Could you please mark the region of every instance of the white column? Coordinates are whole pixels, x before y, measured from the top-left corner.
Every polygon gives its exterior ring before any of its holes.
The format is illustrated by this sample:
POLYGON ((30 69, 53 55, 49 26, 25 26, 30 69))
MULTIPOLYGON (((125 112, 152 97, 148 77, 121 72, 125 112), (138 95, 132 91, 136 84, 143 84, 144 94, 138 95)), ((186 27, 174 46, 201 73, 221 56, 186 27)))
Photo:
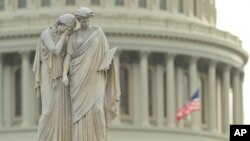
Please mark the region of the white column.
MULTIPOLYGON (((120 59, 119 61, 120 56, 120 52, 118 50, 115 55, 114 59, 116 66, 116 74, 120 80, 120 59)), ((121 119, 120 114, 120 102, 118 103, 117 112, 117 116, 114 120, 114 122, 113 120, 114 125, 118 125, 122 123, 121 122, 120 117, 121 119)))
POLYGON ((29 58, 29 52, 24 52, 20 53, 22 61, 22 75, 21 79, 22 79, 21 83, 22 81, 22 126, 29 126, 30 124, 31 117, 30 112, 30 105, 31 107, 30 98, 30 94, 29 89, 30 91, 29 78, 30 73, 29 58))
POLYGON ((151 3, 151 7, 150 5, 152 11, 156 11, 159 10, 159 1, 156 0, 149 3, 151 3))
POLYGON ((206 14, 208 12, 203 9, 206 8, 207 5, 205 4, 210 4, 210 2, 205 1, 207 0, 202 0, 200 6, 201 6, 200 10, 201 14, 201 18, 202 20, 206 20, 206 14))
POLYGON ((242 110, 239 108, 241 108, 240 104, 241 105, 240 101, 241 103, 240 96, 240 74, 238 70, 235 70, 235 71, 232 76, 233 90, 233 124, 241 124, 241 118, 240 120, 241 115, 238 113, 242 110))
POLYGON ((157 126, 160 127, 164 125, 164 102, 163 104, 164 100, 163 101, 164 97, 164 90, 163 71, 164 73, 163 65, 162 67, 159 63, 156 67, 156 104, 157 108, 155 109, 157 109, 156 113, 157 121, 157 126))
POLYGON ((209 107, 210 105, 209 110, 209 125, 210 131, 215 132, 216 132, 216 119, 217 121, 216 114, 216 63, 213 61, 212 60, 209 64, 208 72, 209 86, 209 107))
POLYGON ((0 54, 0 128, 2 128, 3 124, 3 114, 4 116, 3 111, 3 70, 2 72, 3 68, 3 54, 0 54))
MULTIPOLYGON (((102 5, 103 4, 105 6, 103 7, 113 8, 115 5, 115 0, 110 0, 108 1, 100 1, 102 5), (103 2, 104 3, 102 3, 102 2, 103 2)), ((127 1, 124 1, 124 5, 126 2, 127 1)))
POLYGON ((129 9, 135 9, 139 6, 138 5, 136 0, 129 0, 129 1, 128 5, 129 9))
MULTIPOLYGON (((176 70, 176 79, 177 83, 175 84, 177 84, 176 88, 177 92, 176 95, 177 93, 177 110, 183 106, 184 104, 184 100, 183 95, 184 95, 183 91, 184 93, 183 86, 183 80, 184 82, 183 75, 183 69, 181 67, 177 67, 176 70)), ((183 123, 182 119, 178 125, 179 127, 183 127, 184 125, 184 121, 183 123)))
POLYGON ((194 9, 193 4, 193 0, 188 0, 190 1, 186 0, 182 0, 184 1, 184 4, 187 8, 187 13, 189 17, 192 16, 193 16, 193 11, 194 9))
POLYGON ((244 72, 241 72, 240 77, 240 113, 241 119, 240 117, 241 123, 244 123, 244 107, 243 102, 244 104, 243 97, 243 86, 244 76, 244 72))
POLYGON ((175 77, 174 70, 174 61, 175 55, 171 54, 168 54, 166 59, 166 63, 167 79, 167 111, 167 116, 168 126, 172 128, 176 127, 175 126, 175 117, 176 113, 175 102, 175 80, 174 75, 175 77))
POLYGON ((83 5, 87 7, 89 7, 90 3, 90 0, 75 0, 75 5, 79 6, 77 5, 82 6, 80 5, 84 6, 83 5))
MULTIPOLYGON (((192 57, 190 60, 189 72, 190 76, 189 82, 190 86, 190 95, 192 96, 194 94, 198 87, 197 70, 197 62, 198 58, 192 57)), ((199 111, 195 111, 197 112, 193 112, 191 118, 191 127, 196 130, 199 130, 200 129, 201 119, 201 112, 199 111)))
POLYGON ((4 106, 3 112, 4 114, 4 127, 8 128, 11 127, 12 122, 11 124, 13 118, 12 115, 12 113, 13 109, 12 111, 13 106, 11 102, 12 101, 11 96, 12 95, 11 91, 12 87, 11 80, 11 66, 9 65, 4 65, 3 70, 3 80, 4 84, 3 82, 4 98, 3 104, 4 106))
POLYGON ((166 7, 168 12, 172 13, 176 13, 177 11, 176 6, 177 8, 177 4, 175 0, 166 0, 167 7, 166 7))
POLYGON ((203 20, 202 19, 203 9, 202 4, 203 6, 203 0, 198 0, 196 4, 197 4, 196 8, 197 6, 197 12, 199 19, 203 20))
POLYGON ((144 51, 140 52, 140 58, 141 80, 141 99, 140 97, 141 103, 141 124, 145 126, 149 125, 149 113, 148 96, 148 53, 144 51))
POLYGON ((228 134, 229 134, 229 115, 230 117, 229 112, 229 97, 230 81, 230 68, 228 65, 224 68, 222 78, 222 96, 221 100, 222 108, 222 129, 223 133, 228 134))
POLYGON ((33 10, 34 9, 36 8, 36 1, 31 0, 27 0, 27 6, 28 8, 33 10))
MULTIPOLYGON (((63 1, 65 0, 52 0, 51 3, 51 7, 61 7, 65 4, 64 3, 63 1)), ((83 2, 84 2, 84 1, 83 0, 83 2)))
POLYGON ((141 121, 141 117, 140 116, 141 112, 140 108, 141 106, 141 102, 140 104, 141 97, 140 92, 141 94, 141 88, 142 90, 140 83, 141 83, 140 74, 140 65, 137 63, 133 62, 132 67, 132 82, 131 80, 132 86, 131 84, 132 88, 132 96, 131 94, 132 98, 131 99, 132 105, 130 106, 134 108, 131 108, 132 118, 133 116, 132 120, 133 118, 133 124, 136 126, 140 126, 141 121))
POLYGON ((10 1, 5 0, 5 11, 9 11, 7 12, 12 11, 13 7, 13 3, 14 2, 10 1))

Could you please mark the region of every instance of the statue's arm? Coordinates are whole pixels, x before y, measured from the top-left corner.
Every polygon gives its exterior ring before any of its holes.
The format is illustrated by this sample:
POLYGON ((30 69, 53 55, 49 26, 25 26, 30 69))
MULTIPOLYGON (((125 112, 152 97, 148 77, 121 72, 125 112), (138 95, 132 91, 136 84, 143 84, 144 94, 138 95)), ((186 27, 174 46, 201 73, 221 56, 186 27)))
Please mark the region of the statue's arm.
POLYGON ((63 80, 62 80, 65 85, 67 86, 69 82, 67 75, 68 73, 71 60, 71 55, 68 53, 67 53, 64 60, 63 69, 63 80))
POLYGON ((48 31, 44 31, 44 33, 42 35, 43 42, 44 42, 49 51, 53 54, 58 55, 61 51, 65 42, 67 36, 67 32, 64 32, 60 37, 59 41, 56 44, 53 40, 51 36, 49 31, 47 30, 48 31))
POLYGON ((56 44, 53 50, 53 53, 57 55, 60 53, 64 45, 67 35, 67 34, 65 31, 61 36, 59 40, 56 44))
POLYGON ((53 54, 58 55, 61 51, 62 49, 67 36, 68 35, 64 32, 61 36, 58 42, 57 42, 55 46, 50 49, 49 49, 53 54))

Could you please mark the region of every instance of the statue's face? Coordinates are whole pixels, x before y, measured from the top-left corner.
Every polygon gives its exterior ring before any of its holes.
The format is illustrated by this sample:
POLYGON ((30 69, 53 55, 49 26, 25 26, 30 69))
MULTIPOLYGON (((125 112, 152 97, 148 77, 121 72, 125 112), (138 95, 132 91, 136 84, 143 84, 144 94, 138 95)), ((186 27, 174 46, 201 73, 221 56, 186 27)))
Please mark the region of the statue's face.
POLYGON ((82 18, 78 18, 78 20, 82 27, 87 27, 89 24, 89 18, 88 18, 80 17, 82 18))
POLYGON ((64 32, 67 30, 71 29, 70 28, 66 23, 62 22, 59 21, 56 29, 58 33, 62 34, 64 32))

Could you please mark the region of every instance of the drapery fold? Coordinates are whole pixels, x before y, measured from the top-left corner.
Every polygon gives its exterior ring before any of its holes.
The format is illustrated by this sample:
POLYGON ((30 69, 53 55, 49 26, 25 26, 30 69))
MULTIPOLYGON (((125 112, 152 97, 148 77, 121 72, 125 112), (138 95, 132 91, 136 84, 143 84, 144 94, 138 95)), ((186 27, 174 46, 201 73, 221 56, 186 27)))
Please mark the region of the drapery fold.
POLYGON ((38 141, 70 141, 72 138, 72 121, 71 100, 68 88, 63 85, 62 80, 62 65, 65 54, 65 49, 59 55, 55 55, 50 52, 45 44, 47 40, 42 37, 46 36, 50 36, 49 28, 42 33, 42 35, 38 41, 35 58, 33 66, 33 70, 35 74, 35 87, 37 96, 40 96, 42 105, 42 111, 38 126, 38 141))
MULTIPOLYGON (((68 42, 67 51, 72 57, 69 73, 69 82, 72 108, 74 136, 78 133, 93 132, 98 137, 102 135, 99 134, 106 134, 106 129, 109 125, 109 121, 113 119, 116 115, 117 109, 117 102, 119 98, 120 94, 120 89, 117 75, 115 65, 113 61, 109 70, 103 71, 98 71, 100 65, 104 58, 105 52, 109 50, 109 46, 107 42, 106 38, 103 32, 100 28, 96 27, 91 27, 90 33, 84 41, 78 40, 81 38, 79 33, 81 32, 80 29, 74 32, 70 37, 68 42), (89 117, 94 118, 101 118, 97 122, 93 122, 89 121, 89 117), (88 129, 86 124, 94 124, 88 126, 99 127, 99 129, 93 128, 88 129), (83 127, 78 129, 78 126, 83 127)), ((78 137, 74 138, 73 141, 78 141, 78 137)), ((100 138, 95 141, 101 141, 101 137, 100 138)))

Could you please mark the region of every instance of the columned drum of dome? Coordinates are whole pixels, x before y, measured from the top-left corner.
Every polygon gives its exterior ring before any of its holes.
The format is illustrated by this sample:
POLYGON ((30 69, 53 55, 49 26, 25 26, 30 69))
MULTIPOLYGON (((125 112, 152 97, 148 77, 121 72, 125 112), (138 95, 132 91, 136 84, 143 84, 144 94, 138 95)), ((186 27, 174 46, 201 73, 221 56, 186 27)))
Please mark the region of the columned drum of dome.
POLYGON ((119 117, 112 122, 108 137, 110 141, 149 141, 156 140, 160 141, 171 140, 179 141, 186 140, 221 141, 228 141, 229 124, 243 122, 242 103, 242 89, 244 73, 244 67, 248 59, 248 55, 242 47, 240 39, 234 35, 216 28, 216 17, 215 0, 143 0, 60 0, 54 1, 50 0, 0 0, 0 86, 0 140, 14 141, 18 139, 22 141, 32 141, 37 139, 37 126, 41 106, 34 92, 33 76, 31 72, 37 40, 42 30, 54 23, 54 19, 64 13, 73 13, 81 6, 90 7, 96 14, 91 24, 100 26, 104 31, 111 47, 118 47, 118 53, 115 58, 118 63, 122 93, 119 110, 119 117), (188 116, 177 125, 174 120, 176 112, 193 94, 197 88, 201 88, 201 110, 188 116), (22 91, 16 92, 20 84, 22 91), (16 79, 22 83, 16 83, 16 79))

